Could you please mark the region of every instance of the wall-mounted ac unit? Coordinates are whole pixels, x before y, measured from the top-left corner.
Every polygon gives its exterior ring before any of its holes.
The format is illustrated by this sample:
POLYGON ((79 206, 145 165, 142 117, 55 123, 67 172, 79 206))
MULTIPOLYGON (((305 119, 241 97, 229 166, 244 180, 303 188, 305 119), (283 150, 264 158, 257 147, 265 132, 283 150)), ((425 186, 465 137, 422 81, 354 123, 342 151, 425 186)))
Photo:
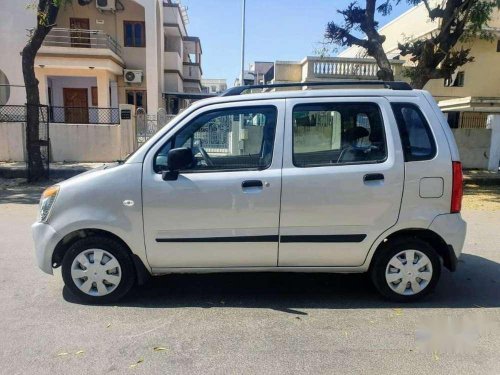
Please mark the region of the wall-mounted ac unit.
POLYGON ((143 70, 126 70, 128 69, 124 70, 124 81, 127 83, 142 83, 143 74, 143 70))
POLYGON ((116 9, 116 0, 96 0, 96 6, 98 10, 105 11, 115 11, 116 9))

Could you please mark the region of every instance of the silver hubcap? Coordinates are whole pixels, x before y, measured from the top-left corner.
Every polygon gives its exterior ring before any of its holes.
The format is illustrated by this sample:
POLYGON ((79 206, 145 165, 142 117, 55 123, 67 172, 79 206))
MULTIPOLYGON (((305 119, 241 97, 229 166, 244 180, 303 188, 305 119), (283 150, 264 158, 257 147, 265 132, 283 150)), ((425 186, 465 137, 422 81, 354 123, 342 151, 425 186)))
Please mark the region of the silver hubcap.
POLYGON ((120 265, 116 258, 110 253, 101 249, 88 249, 79 254, 74 260, 71 267, 71 276, 76 286, 83 292, 88 295, 95 296, 103 296, 112 292, 116 289, 120 282, 122 274, 120 265))
POLYGON ((385 274, 386 280, 390 288, 395 292, 401 295, 413 295, 419 293, 428 286, 433 274, 432 264, 429 258, 423 253, 417 250, 412 250, 408 249, 396 254, 388 263, 385 274))

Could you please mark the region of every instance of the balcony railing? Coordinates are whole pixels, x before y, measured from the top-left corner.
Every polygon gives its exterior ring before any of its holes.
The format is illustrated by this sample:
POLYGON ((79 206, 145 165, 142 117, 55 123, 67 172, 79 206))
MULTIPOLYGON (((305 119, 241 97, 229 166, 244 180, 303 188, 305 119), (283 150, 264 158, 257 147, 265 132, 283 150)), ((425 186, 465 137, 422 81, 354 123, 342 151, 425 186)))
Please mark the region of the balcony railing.
POLYGON ((100 30, 71 29, 65 28, 53 28, 46 37, 42 46, 59 47, 88 48, 99 49, 108 49, 110 50, 120 57, 122 56, 122 49, 118 42, 106 33, 100 30))
MULTIPOLYGON (((374 59, 352 58, 343 58, 339 57, 327 58, 315 58, 307 57, 308 70, 308 78, 346 78, 369 79, 377 79, 377 73, 379 69, 374 59)), ((402 66, 405 61, 397 60, 390 60, 391 67, 396 77, 400 75, 402 66)))

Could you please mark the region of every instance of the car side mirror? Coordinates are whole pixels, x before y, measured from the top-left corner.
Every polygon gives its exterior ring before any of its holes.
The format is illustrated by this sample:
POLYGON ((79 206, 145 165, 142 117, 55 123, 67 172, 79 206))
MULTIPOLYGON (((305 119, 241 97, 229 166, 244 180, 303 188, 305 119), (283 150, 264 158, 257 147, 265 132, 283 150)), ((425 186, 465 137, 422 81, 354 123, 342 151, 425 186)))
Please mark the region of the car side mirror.
POLYGON ((162 172, 162 176, 163 180, 168 181, 177 180, 180 170, 185 169, 191 166, 193 162, 194 155, 191 149, 183 147, 184 148, 176 148, 169 151, 167 157, 168 166, 168 170, 162 172))

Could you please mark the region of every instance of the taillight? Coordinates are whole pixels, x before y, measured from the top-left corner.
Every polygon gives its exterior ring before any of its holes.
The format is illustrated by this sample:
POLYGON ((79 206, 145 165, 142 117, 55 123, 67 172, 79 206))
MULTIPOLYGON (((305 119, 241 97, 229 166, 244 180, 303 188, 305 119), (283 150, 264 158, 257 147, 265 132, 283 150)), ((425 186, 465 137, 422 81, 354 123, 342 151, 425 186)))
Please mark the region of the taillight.
POLYGON ((461 162, 453 161, 452 164, 452 189, 451 204, 451 208, 450 213, 459 213, 461 210, 463 191, 463 182, 462 167, 461 162))

